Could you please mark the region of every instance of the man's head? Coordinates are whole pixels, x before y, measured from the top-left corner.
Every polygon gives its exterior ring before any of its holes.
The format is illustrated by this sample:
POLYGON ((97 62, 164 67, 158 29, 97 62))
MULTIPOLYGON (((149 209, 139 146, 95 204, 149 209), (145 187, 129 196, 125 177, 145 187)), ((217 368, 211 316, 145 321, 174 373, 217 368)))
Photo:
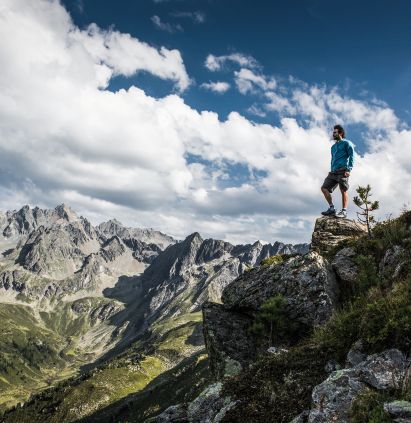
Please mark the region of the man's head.
POLYGON ((335 140, 339 140, 343 138, 344 138, 345 134, 344 128, 340 125, 338 124, 334 126, 333 131, 333 139, 335 140))

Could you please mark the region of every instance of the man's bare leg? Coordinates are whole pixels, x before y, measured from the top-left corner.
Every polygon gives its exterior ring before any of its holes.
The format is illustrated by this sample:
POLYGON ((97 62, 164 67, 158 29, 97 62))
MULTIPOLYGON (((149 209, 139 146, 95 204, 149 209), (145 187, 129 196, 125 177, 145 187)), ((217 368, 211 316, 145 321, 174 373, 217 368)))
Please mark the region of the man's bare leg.
POLYGON ((346 190, 344 191, 340 188, 342 196, 342 208, 347 209, 349 197, 348 195, 348 191, 346 190))
POLYGON ((321 188, 321 190, 323 193, 325 198, 330 206, 334 203, 332 203, 332 198, 331 194, 327 189, 323 188, 321 188))

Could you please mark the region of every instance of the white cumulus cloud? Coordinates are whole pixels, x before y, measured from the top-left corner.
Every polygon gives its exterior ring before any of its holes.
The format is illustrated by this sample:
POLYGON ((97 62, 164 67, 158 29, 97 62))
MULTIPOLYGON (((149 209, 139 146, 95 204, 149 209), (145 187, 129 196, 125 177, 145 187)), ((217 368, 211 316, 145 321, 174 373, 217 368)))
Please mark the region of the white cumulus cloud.
POLYGON ((203 83, 201 85, 202 88, 218 93, 224 93, 229 90, 230 86, 230 84, 226 82, 218 81, 217 82, 213 82, 203 83))
POLYGON ((216 55, 210 54, 208 55, 205 61, 205 66, 208 70, 213 71, 218 71, 222 69, 227 62, 234 63, 243 67, 254 68, 260 67, 258 63, 252 56, 246 55, 239 53, 233 53, 229 55, 214 56, 216 55))

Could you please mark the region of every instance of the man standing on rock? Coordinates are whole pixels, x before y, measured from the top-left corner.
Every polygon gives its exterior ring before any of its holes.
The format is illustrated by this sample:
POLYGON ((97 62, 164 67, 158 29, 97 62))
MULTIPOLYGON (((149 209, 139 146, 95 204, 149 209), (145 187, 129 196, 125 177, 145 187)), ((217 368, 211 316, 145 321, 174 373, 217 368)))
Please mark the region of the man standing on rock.
POLYGON ((354 162, 354 144, 349 140, 345 138, 345 133, 344 128, 340 125, 335 125, 333 131, 333 138, 335 141, 331 148, 331 170, 325 179, 321 188, 325 198, 329 204, 329 208, 321 214, 325 216, 334 216, 340 218, 347 218, 348 192, 349 185, 348 181, 354 162), (342 210, 337 214, 333 204, 331 194, 338 184, 342 195, 342 210))

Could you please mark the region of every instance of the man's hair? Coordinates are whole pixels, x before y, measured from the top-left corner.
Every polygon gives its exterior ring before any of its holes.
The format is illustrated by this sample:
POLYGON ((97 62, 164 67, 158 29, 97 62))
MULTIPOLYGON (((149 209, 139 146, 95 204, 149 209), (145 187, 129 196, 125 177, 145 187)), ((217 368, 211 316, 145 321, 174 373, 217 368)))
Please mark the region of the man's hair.
POLYGON ((343 138, 345 135, 345 131, 343 127, 340 125, 338 124, 334 126, 335 127, 333 128, 338 130, 338 134, 339 132, 342 136, 343 138))

